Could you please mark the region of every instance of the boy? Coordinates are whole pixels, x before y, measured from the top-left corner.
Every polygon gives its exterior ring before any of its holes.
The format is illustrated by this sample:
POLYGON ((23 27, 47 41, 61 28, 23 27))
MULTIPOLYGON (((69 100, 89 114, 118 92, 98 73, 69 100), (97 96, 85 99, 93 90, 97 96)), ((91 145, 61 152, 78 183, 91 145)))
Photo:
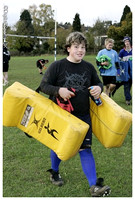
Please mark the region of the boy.
POLYGON ((96 61, 97 65, 100 71, 100 75, 102 76, 104 87, 105 85, 105 92, 108 96, 112 96, 111 95, 116 86, 116 78, 117 74, 118 76, 120 75, 120 71, 119 62, 118 56, 116 51, 112 49, 114 45, 114 40, 109 38, 105 39, 105 48, 99 51, 98 56, 97 54, 96 61), (101 61, 100 63, 99 59, 103 56, 107 56, 109 59, 103 62, 101 61))
MULTIPOLYGON (((96 172, 95 163, 91 148, 92 140, 92 135, 91 122, 89 110, 90 105, 89 98, 90 93, 95 99, 98 98, 102 91, 103 87, 101 82, 92 64, 89 63, 83 60, 86 50, 87 46, 87 42, 83 34, 79 32, 73 32, 67 37, 65 49, 66 49, 68 55, 67 58, 57 61, 51 64, 49 68, 47 69, 45 74, 42 80, 40 85, 41 91, 49 95, 50 99, 57 103, 56 98, 61 97, 66 103, 70 99, 73 109, 71 112, 74 115, 90 125, 90 127, 84 140, 80 148, 79 153, 83 171, 86 176, 89 183, 90 188, 91 196, 103 196, 110 193, 110 186, 103 186, 103 179, 101 178, 97 179, 96 172), (74 87, 75 91, 75 94, 73 90, 69 89, 74 87), (93 89, 90 90, 90 86, 93 86, 93 89)), ((51 169, 47 170, 51 173, 50 179, 53 184, 60 186, 64 184, 64 183, 59 173, 59 167, 61 160, 57 156, 55 152, 51 150, 51 169)))
POLYGON ((46 64, 50 61, 49 60, 39 59, 36 63, 38 70, 39 68, 39 72, 42 76, 43 74, 42 70, 45 69, 46 69, 45 64, 46 64))
POLYGON ((130 93, 130 92, 132 85, 132 61, 129 60, 132 60, 132 52, 131 39, 127 36, 125 36, 123 40, 124 44, 124 48, 120 50, 119 57, 120 60, 126 62, 128 62, 128 71, 129 79, 130 80, 126 81, 123 82, 124 86, 124 94, 126 102, 127 105, 131 105, 131 101, 132 97, 130 93))

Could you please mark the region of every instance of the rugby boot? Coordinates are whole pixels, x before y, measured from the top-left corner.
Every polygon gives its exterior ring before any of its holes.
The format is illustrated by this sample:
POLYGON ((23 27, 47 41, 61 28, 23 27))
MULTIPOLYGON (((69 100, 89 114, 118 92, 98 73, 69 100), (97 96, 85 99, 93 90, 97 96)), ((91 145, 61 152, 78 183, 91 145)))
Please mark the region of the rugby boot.
POLYGON ((104 182, 103 178, 98 178, 96 184, 97 185, 93 185, 90 189, 90 192, 92 197, 101 197, 108 196, 111 192, 111 190, 109 186, 103 186, 103 180, 104 182))
POLYGON ((62 186, 64 183, 64 182, 61 177, 59 173, 59 171, 57 171, 57 172, 52 169, 48 169, 50 170, 47 170, 47 172, 50 172, 50 180, 52 183, 53 184, 58 186, 62 186))

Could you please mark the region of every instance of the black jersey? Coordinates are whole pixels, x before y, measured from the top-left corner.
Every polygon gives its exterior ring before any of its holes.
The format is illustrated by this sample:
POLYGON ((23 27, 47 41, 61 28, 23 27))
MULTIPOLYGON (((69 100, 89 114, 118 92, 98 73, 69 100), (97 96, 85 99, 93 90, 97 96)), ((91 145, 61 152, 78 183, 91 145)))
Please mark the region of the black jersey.
POLYGON ((10 59, 10 53, 7 48, 8 47, 3 46, 3 63, 8 63, 10 59))
POLYGON ((60 87, 73 88, 75 89, 75 96, 70 99, 71 102, 74 109, 73 113, 71 114, 78 115, 85 115, 89 113, 90 106, 89 97, 89 92, 88 87, 96 85, 100 86, 102 90, 103 88, 102 84, 93 65, 83 60, 79 63, 72 63, 65 58, 63 59, 55 62, 51 64, 49 68, 47 69, 45 74, 42 80, 40 85, 41 91, 49 95, 49 98, 56 102, 56 96, 58 95, 58 91, 60 87))
POLYGON ((7 47, 3 45, 3 72, 8 72, 9 68, 9 67, 10 53, 7 48, 7 47))

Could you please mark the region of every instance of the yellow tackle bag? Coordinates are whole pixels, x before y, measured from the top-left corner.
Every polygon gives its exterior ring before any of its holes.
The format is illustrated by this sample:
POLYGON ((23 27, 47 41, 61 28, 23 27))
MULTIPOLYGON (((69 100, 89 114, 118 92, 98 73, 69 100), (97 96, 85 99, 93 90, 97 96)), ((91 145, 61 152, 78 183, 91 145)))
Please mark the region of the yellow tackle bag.
POLYGON ((3 101, 3 125, 10 127, 17 127, 42 143, 54 151, 58 156, 62 160, 67 160, 73 156, 77 153, 82 143, 89 128, 89 125, 61 108, 49 99, 27 87, 18 82, 16 82, 7 88, 4 94, 3 101))
POLYGON ((97 106, 91 99, 90 112, 92 123, 92 131, 94 134, 103 145, 107 148, 116 147, 120 147, 122 144, 128 132, 132 122, 132 114, 121 107, 116 103, 109 97, 104 93, 102 93, 100 97, 102 101, 102 105, 101 106, 97 106))

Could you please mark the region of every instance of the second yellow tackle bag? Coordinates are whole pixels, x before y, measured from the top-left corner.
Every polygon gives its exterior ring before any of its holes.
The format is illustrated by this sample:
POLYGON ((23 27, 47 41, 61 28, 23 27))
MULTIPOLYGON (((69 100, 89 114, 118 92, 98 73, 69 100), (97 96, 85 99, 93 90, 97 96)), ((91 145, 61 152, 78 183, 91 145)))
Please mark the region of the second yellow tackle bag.
POLYGON ((115 147, 119 147, 122 145, 125 138, 128 132, 132 122, 132 114, 128 111, 122 108, 109 97, 104 93, 102 93, 100 97, 101 98, 102 104, 101 106, 97 106, 94 102, 95 101, 91 100, 90 111, 91 118, 92 122, 92 131, 94 134, 103 145, 107 148, 115 147))
POLYGON ((16 82, 7 88, 4 94, 3 101, 3 125, 11 127, 17 127, 42 143, 54 151, 58 156, 62 160, 67 160, 75 155, 78 151, 82 143, 89 128, 89 125, 61 108, 49 99, 27 87, 18 82, 16 82))

